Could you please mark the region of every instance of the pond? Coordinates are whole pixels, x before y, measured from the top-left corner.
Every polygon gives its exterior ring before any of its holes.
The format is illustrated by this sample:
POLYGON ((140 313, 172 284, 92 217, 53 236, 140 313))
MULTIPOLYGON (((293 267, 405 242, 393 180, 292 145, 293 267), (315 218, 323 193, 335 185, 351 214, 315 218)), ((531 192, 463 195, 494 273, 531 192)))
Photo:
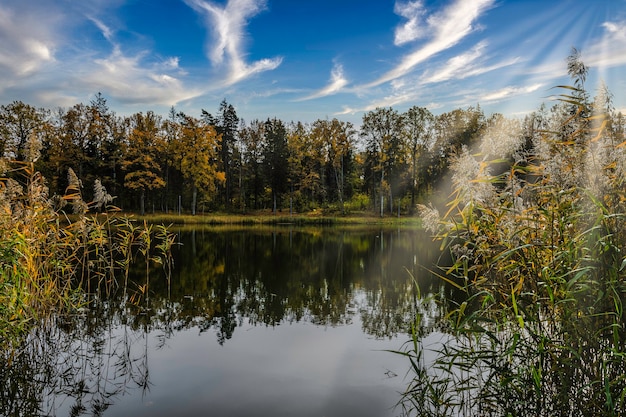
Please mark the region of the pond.
POLYGON ((420 305, 416 288, 446 297, 437 278, 427 271, 439 255, 438 246, 422 231, 407 229, 351 228, 302 228, 287 226, 234 228, 220 227, 178 231, 178 243, 173 252, 174 267, 168 280, 162 268, 139 261, 131 271, 129 284, 109 293, 92 294, 91 306, 71 316, 51 319, 31 334, 29 342, 0 372, 5 388, 0 399, 0 415, 93 416, 237 416, 260 415, 285 416, 401 416, 402 408, 396 406, 409 380, 409 360, 388 350, 400 350, 409 339, 416 308, 430 310, 424 317, 437 317, 436 304, 420 305))

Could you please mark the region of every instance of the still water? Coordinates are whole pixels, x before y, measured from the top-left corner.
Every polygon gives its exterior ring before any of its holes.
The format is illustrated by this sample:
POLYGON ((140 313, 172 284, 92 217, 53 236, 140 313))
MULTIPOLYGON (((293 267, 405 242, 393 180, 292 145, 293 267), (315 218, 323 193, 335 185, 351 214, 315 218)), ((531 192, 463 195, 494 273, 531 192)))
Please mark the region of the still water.
POLYGON ((181 230, 174 252, 174 267, 169 281, 161 268, 150 264, 147 279, 145 263, 138 260, 125 291, 94 294, 92 307, 69 317, 55 318, 32 334, 30 342, 0 374, 7 385, 0 400, 0 415, 93 416, 397 416, 402 414, 402 407, 395 407, 410 378, 408 359, 387 350, 399 350, 409 340, 410 326, 417 309, 431 309, 427 317, 436 317, 436 307, 419 304, 416 281, 422 293, 440 291, 439 283, 427 270, 439 256, 437 244, 421 231, 402 229, 297 228, 289 226, 181 230))

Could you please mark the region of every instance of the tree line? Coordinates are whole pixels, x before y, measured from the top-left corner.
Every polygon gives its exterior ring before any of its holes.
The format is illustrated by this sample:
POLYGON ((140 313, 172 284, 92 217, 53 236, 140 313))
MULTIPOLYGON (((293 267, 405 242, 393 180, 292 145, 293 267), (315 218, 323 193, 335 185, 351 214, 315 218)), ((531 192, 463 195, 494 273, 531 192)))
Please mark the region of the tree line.
MULTIPOLYGON (((545 106, 521 119, 508 119, 500 114, 485 116, 479 105, 434 115, 427 108, 415 106, 402 113, 392 108, 379 108, 365 113, 359 130, 352 123, 335 119, 319 119, 311 123, 285 122, 276 118, 246 122, 240 119, 233 105, 223 100, 214 114, 203 109, 197 118, 172 108, 165 118, 150 111, 119 117, 109 108, 103 95, 98 93, 90 103, 52 110, 34 107, 19 101, 0 106, 0 156, 5 160, 31 161, 47 180, 50 196, 63 196, 71 185, 73 174, 79 181, 84 201, 95 201, 97 208, 111 202, 122 210, 199 213, 209 211, 244 212, 265 209, 299 212, 321 209, 334 213, 369 210, 381 215, 411 214, 419 201, 436 198, 432 192, 447 179, 449 160, 464 148, 470 148, 487 136, 531 138, 544 126, 557 125, 569 116, 567 105, 558 102, 549 110, 545 106)), ((624 127, 623 115, 612 110, 611 125, 624 127)))

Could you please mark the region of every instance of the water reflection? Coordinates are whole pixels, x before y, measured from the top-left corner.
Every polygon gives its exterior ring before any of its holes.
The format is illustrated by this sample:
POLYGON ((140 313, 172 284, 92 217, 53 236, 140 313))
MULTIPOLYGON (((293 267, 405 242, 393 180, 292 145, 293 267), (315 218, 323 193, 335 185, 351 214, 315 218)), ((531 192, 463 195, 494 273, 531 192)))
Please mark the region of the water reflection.
POLYGON ((277 325, 283 322, 306 321, 316 324, 335 325, 350 323, 354 314, 362 314, 365 333, 378 337, 388 337, 406 331, 415 303, 415 294, 411 275, 419 278, 421 286, 426 289, 439 284, 422 266, 430 266, 439 254, 437 246, 422 232, 407 230, 373 230, 360 232, 330 229, 326 230, 263 229, 232 231, 196 231, 182 235, 172 287, 172 298, 184 300, 179 314, 192 321, 186 325, 197 326, 203 330, 215 329, 218 337, 222 343, 231 337, 238 321, 244 318, 254 324, 277 325))
MULTIPOLYGON (((323 410, 311 403, 311 414, 341 415, 373 401, 376 393, 397 390, 403 383, 357 392, 350 381, 365 377, 365 366, 373 360, 360 358, 359 348, 368 347, 363 356, 378 349, 399 348, 399 344, 380 344, 379 340, 391 340, 400 334, 403 341, 418 310, 427 318, 423 332, 437 328, 438 304, 417 297, 415 281, 423 292, 432 292, 440 300, 450 296, 426 270, 439 256, 438 248, 426 235, 414 230, 379 230, 304 229, 278 228, 239 229, 215 228, 180 232, 180 241, 174 252, 174 273, 168 281, 157 265, 149 273, 149 294, 137 305, 128 304, 128 294, 145 283, 145 265, 140 260, 133 272, 136 284, 107 297, 94 293, 90 307, 72 316, 54 318, 35 330, 17 353, 4 353, 0 379, 0 414, 25 416, 44 415, 122 415, 109 410, 112 404, 127 404, 129 397, 151 398, 148 403, 160 402, 167 392, 160 394, 163 385, 188 386, 175 397, 184 398, 199 384, 223 387, 252 399, 262 384, 267 391, 254 407, 258 407, 273 394, 272 373, 282 392, 293 385, 283 383, 303 372, 310 379, 319 374, 317 380, 292 395, 296 401, 312 400, 311 385, 320 389, 320 400, 329 403, 323 410), (323 387, 331 376, 342 396, 333 400, 323 387), (229 373, 212 362, 219 356, 229 373), (307 367, 301 362, 314 360, 317 352, 319 361, 307 367), (242 358, 257 355, 256 361, 247 363, 242 358), (246 375, 229 382, 231 373, 246 375), (203 335, 210 335, 217 347, 208 342, 203 335), (264 363, 274 363, 270 368, 258 367, 264 363), (204 363, 198 359, 211 352, 204 363), (254 329, 275 329, 268 333, 254 329), (352 331, 358 325, 360 336, 352 331), (315 343, 323 338, 324 346, 315 343)), ((376 378, 400 374, 377 363, 376 378)), ((205 391, 203 407, 219 408, 222 400, 209 401, 205 391)), ((368 404, 362 414, 380 415, 380 409, 368 404)), ((156 415, 154 410, 134 410, 135 415, 156 415)), ((182 415, 180 399, 172 412, 182 415)), ((278 407, 267 410, 279 416, 278 407)), ((285 416, 293 412, 285 406, 285 416)), ((241 415, 253 413, 243 408, 241 415)))

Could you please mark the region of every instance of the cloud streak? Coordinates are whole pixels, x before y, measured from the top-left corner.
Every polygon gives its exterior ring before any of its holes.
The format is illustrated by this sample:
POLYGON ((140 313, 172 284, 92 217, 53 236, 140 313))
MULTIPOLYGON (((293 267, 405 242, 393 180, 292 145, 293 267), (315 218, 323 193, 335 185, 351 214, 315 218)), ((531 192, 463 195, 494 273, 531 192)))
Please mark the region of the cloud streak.
POLYGON ((412 41, 421 38, 426 35, 424 28, 420 26, 420 19, 425 12, 422 1, 418 0, 414 1, 409 1, 405 3, 397 2, 394 7, 394 13, 407 19, 407 22, 403 25, 396 28, 395 33, 394 44, 398 46, 412 41))
POLYGON ((339 92, 348 84, 348 80, 345 78, 344 73, 343 66, 340 64, 335 64, 331 72, 330 82, 327 86, 312 94, 303 98, 296 100, 297 101, 303 101, 315 99, 335 94, 339 92))
POLYGON ((213 32, 214 42, 208 46, 208 57, 215 66, 219 67, 226 63, 230 72, 227 78, 227 84, 234 84, 256 73, 276 69, 282 62, 282 58, 263 59, 250 63, 245 62, 243 52, 243 43, 247 21, 265 8, 265 3, 261 0, 229 0, 224 8, 205 0, 185 0, 186 4, 204 16, 207 27, 213 32))
POLYGON ((516 95, 526 94, 534 92, 541 88, 542 84, 538 83, 529 86, 521 87, 516 87, 510 86, 506 87, 494 92, 485 95, 480 99, 485 102, 490 102, 497 101, 509 98, 516 95))
MULTIPOLYGON (((439 13, 432 14, 425 20, 426 28, 419 28, 416 24, 423 11, 415 2, 411 3, 412 7, 401 8, 404 18, 409 15, 409 11, 413 13, 408 23, 399 31, 405 34, 400 37, 403 44, 421 37, 423 33, 433 33, 432 37, 427 43, 416 50, 404 56, 396 67, 386 73, 376 80, 366 85, 366 88, 374 87, 392 81, 409 73, 419 64, 439 53, 456 45, 474 30, 474 21, 487 10, 493 6, 495 0, 457 0, 439 13)), ((398 41, 398 30, 396 36, 396 44, 398 41)))
POLYGON ((484 52, 487 46, 487 41, 482 41, 466 52, 451 58, 442 66, 426 73, 421 78, 420 83, 423 84, 442 82, 452 79, 462 79, 486 73, 512 65, 520 61, 519 57, 512 58, 490 65, 484 65, 484 52))

